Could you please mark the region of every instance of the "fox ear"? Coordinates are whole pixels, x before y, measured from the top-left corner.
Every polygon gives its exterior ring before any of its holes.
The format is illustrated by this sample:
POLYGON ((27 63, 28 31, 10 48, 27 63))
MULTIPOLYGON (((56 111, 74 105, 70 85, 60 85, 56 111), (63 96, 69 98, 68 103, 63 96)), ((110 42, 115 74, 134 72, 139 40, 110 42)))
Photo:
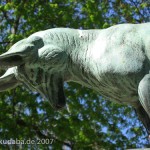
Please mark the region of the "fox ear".
POLYGON ((15 88, 16 87, 21 84, 16 78, 14 72, 14 66, 13 68, 9 68, 5 73, 4 75, 0 77, 0 93, 2 91, 6 91, 6 90, 15 88))
POLYGON ((31 59, 32 61, 34 57, 36 57, 35 53, 38 53, 37 49, 43 46, 43 42, 41 38, 37 37, 35 37, 31 36, 31 37, 22 40, 13 45, 7 52, 1 55, 0 56, 0 67, 4 68, 7 67, 7 68, 10 67, 17 66, 22 64, 26 62, 24 61, 31 59))

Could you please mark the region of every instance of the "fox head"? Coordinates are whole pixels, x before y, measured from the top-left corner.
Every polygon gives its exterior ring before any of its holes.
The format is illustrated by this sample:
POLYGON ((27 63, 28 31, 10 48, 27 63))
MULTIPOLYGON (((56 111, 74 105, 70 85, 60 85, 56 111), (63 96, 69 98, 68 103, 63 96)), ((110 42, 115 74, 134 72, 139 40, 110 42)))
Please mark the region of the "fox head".
POLYGON ((19 85, 24 85, 28 87, 32 90, 35 90, 40 93, 42 97, 48 100, 53 108, 58 109, 62 108, 65 104, 65 97, 63 87, 63 80, 64 82, 63 75, 59 72, 58 71, 57 66, 59 65, 59 61, 62 57, 63 53, 59 48, 52 45, 45 45, 42 38, 34 36, 31 37, 26 39, 22 40, 13 45, 7 52, 1 55, 0 56, 0 67, 3 68, 8 68, 3 76, 0 77, 0 91, 3 91, 17 87, 19 85), (44 65, 48 65, 45 68, 44 65))

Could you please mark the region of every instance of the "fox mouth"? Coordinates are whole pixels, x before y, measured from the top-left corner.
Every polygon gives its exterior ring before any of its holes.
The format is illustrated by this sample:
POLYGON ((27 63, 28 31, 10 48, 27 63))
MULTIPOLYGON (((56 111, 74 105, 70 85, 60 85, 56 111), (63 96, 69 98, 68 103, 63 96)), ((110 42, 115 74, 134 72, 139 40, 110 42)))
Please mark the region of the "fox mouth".
POLYGON ((6 69, 13 67, 10 65, 13 64, 13 65, 16 66, 19 64, 20 65, 22 61, 22 65, 23 64, 23 60, 21 56, 19 55, 13 55, 8 57, 4 58, 6 57, 3 58, 2 56, 1 61, 0 67, 6 69))

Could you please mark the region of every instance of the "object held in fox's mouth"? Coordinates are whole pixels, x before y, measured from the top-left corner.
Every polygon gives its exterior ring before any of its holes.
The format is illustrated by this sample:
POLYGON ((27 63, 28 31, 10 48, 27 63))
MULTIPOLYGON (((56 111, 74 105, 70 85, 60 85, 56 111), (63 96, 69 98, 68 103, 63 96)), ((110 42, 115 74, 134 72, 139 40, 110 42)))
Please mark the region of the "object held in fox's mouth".
POLYGON ((149 133, 150 131, 150 76, 149 72, 150 68, 150 23, 145 23, 141 24, 126 24, 116 25, 106 29, 98 30, 81 30, 65 28, 56 28, 43 31, 37 32, 13 45, 10 50, 0 56, 0 68, 10 67, 0 79, 0 91, 4 91, 18 86, 19 85, 24 85, 31 89, 40 93, 44 98, 48 100, 53 108, 60 109, 64 107, 66 103, 63 88, 64 81, 70 82, 71 81, 76 82, 84 86, 95 90, 106 99, 116 102, 133 106, 149 133))

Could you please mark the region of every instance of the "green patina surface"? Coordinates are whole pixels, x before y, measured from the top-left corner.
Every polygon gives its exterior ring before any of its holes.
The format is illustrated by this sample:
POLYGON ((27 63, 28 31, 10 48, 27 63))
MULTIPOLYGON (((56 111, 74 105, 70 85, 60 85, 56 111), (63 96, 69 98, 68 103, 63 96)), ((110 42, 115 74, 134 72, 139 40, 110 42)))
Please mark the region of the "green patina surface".
POLYGON ((69 81, 77 82, 85 86, 93 89, 100 93, 105 98, 115 102, 131 105, 137 109, 139 116, 148 130, 150 130, 150 118, 149 120, 150 112, 150 88, 149 72, 150 64, 150 23, 146 23, 142 24, 125 24, 113 26, 109 28, 101 30, 80 30, 64 28, 56 28, 43 31, 37 32, 13 45, 9 51, 1 55, 0 56, 0 63, 1 67, 10 67, 0 79, 0 92, 23 84, 32 90, 38 91, 44 98, 48 99, 52 107, 59 109, 65 106, 65 98, 63 90, 63 85, 64 81, 71 82, 69 81))

